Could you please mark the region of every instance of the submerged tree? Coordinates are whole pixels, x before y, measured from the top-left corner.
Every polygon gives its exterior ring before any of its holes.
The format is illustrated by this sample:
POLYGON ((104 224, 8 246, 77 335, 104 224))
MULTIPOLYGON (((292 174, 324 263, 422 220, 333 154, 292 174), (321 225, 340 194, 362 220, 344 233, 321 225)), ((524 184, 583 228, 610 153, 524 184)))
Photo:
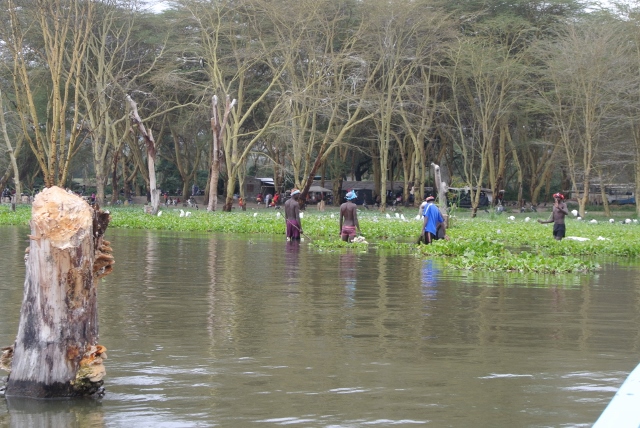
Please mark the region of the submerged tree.
POLYGON ((24 294, 18 332, 14 346, 6 350, 3 356, 6 361, 11 353, 12 360, 5 395, 38 398, 51 398, 89 396, 101 393, 105 370, 103 364, 106 349, 98 343, 97 280, 111 272, 113 263, 110 243, 103 238, 110 219, 109 214, 92 208, 81 198, 55 186, 38 193, 33 203, 31 224, 30 245, 27 250, 24 294))

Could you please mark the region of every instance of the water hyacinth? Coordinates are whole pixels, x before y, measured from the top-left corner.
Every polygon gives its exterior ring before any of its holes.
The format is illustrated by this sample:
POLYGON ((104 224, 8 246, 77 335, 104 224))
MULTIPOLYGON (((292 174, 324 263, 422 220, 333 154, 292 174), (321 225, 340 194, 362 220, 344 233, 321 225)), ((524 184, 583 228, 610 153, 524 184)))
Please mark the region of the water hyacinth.
MULTIPOLYGON (((304 234, 310 238, 305 244, 319 251, 391 251, 413 253, 422 257, 437 257, 457 268, 471 270, 553 273, 568 272, 588 272, 598 268, 593 257, 622 257, 634 259, 640 257, 640 224, 624 217, 611 223, 607 217, 593 224, 567 216, 567 235, 586 239, 582 242, 565 239, 559 242, 552 239, 552 224, 539 225, 535 220, 549 218, 547 213, 505 216, 489 216, 472 219, 465 216, 452 218, 447 232, 451 239, 447 241, 437 241, 430 245, 416 245, 421 229, 422 222, 413 220, 414 209, 406 209, 397 216, 371 210, 358 212, 361 230, 368 243, 355 244, 341 242, 339 234, 338 210, 332 207, 323 212, 306 210, 302 220, 304 234)), ((141 207, 109 207, 112 217, 110 227, 119 228, 246 234, 279 235, 284 238, 286 227, 283 215, 278 210, 264 209, 228 212, 191 211, 189 217, 178 208, 163 207, 161 216, 152 216, 144 213, 141 207)), ((0 225, 29 225, 31 206, 19 205, 15 212, 5 209, 0 209, 0 225)))

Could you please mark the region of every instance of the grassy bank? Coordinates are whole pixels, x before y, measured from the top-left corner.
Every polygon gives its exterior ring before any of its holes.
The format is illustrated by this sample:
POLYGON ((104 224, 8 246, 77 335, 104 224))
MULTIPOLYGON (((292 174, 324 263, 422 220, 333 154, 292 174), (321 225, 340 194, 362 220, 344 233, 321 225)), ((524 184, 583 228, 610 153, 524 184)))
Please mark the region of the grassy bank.
MULTIPOLYGON (((420 232, 421 222, 415 219, 418 210, 413 208, 386 213, 368 210, 358 212, 362 232, 369 244, 345 244, 339 240, 338 210, 330 207, 325 213, 311 209, 307 210, 302 221, 304 233, 318 251, 339 251, 364 250, 369 247, 405 251, 427 257, 441 257, 454 268, 474 270, 555 273, 588 272, 598 269, 598 265, 594 260, 608 255, 634 260, 640 256, 640 223, 633 222, 632 212, 619 213, 612 224, 599 213, 594 213, 585 220, 567 218, 567 236, 581 238, 581 240, 566 239, 559 243, 552 238, 552 225, 541 225, 534 220, 549 217, 549 212, 498 215, 482 213, 475 219, 470 218, 468 210, 454 213, 449 231, 451 241, 439 241, 430 246, 416 246, 415 242, 420 232), (631 220, 630 224, 623 223, 626 218, 631 220)), ((285 224, 281 210, 265 209, 252 209, 227 213, 181 209, 190 212, 189 216, 180 217, 181 208, 163 208, 160 216, 145 215, 141 207, 110 207, 112 218, 110 227, 119 228, 248 234, 285 235, 285 224)), ((0 210, 0 225, 28 225, 30 217, 30 206, 21 206, 13 213, 4 205, 0 210)))

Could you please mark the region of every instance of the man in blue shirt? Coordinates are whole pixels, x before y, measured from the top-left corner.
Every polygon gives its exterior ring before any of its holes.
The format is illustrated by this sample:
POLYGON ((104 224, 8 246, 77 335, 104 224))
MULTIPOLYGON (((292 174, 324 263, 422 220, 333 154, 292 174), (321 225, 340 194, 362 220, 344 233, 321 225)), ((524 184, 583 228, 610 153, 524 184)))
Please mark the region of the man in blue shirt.
POLYGON ((426 198, 427 204, 424 209, 423 214, 423 226, 424 242, 427 244, 431 244, 434 239, 438 239, 437 229, 438 231, 438 223, 442 223, 441 227, 444 227, 444 220, 437 206, 433 203, 435 199, 432 195, 426 198))

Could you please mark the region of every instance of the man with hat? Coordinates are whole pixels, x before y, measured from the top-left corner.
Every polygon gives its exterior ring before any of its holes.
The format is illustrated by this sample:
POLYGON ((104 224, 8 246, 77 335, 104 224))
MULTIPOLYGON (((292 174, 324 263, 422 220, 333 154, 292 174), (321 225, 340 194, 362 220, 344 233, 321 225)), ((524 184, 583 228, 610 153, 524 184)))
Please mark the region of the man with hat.
POLYGON ((347 241, 351 242, 356 235, 356 228, 358 233, 360 233, 360 229, 357 216, 357 205, 353 202, 357 197, 355 191, 351 190, 345 196, 347 201, 340 206, 340 235, 343 241, 347 242, 347 241))
POLYGON ((425 199, 426 203, 423 213, 423 239, 426 244, 431 244, 433 240, 439 239, 438 234, 438 228, 444 228, 444 220, 437 206, 433 203, 435 199, 434 196, 429 196, 425 199))
POLYGON ((425 197, 424 201, 420 204, 419 209, 419 215, 420 219, 423 219, 424 214, 424 210, 428 203, 428 198, 432 198, 433 201, 433 196, 425 196, 425 197))
POLYGON ((300 191, 297 189, 293 189, 291 193, 291 198, 285 202, 284 206, 286 225, 286 231, 287 241, 299 240, 302 233, 302 227, 300 221, 300 210, 299 199, 300 191))
POLYGON ((564 195, 561 193, 556 193, 553 195, 554 203, 551 215, 549 219, 545 221, 538 219, 538 222, 542 224, 549 223, 554 223, 553 232, 554 239, 561 241, 565 236, 566 232, 566 228, 564 220, 565 216, 569 214, 566 204, 564 202, 564 195))

